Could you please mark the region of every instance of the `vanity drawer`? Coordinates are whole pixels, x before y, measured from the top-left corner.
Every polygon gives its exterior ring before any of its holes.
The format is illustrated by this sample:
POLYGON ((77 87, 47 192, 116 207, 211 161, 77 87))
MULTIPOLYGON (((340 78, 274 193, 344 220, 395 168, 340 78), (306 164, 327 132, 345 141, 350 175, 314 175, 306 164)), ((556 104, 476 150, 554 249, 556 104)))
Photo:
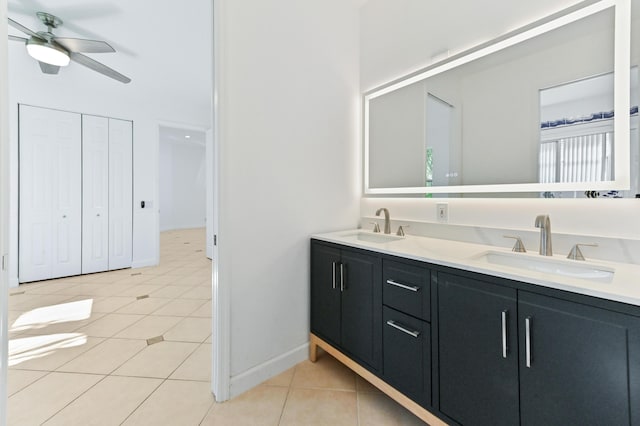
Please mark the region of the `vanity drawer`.
POLYGON ((430 270, 426 268, 407 263, 388 260, 384 260, 383 265, 383 303, 388 306, 415 317, 422 319, 426 321, 430 321, 430 270))
POLYGON ((383 374, 386 381, 404 394, 424 407, 429 407, 431 403, 431 341, 430 324, 387 307, 383 307, 383 374))

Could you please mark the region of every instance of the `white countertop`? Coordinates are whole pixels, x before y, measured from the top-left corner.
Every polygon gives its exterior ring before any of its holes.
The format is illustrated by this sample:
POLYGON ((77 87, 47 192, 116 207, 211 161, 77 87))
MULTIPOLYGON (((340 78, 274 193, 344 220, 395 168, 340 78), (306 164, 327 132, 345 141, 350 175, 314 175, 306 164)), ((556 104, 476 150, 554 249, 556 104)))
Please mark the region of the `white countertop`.
POLYGON ((614 271, 612 279, 608 282, 573 277, 552 273, 542 272, 490 263, 482 259, 482 255, 488 252, 528 258, 534 261, 544 257, 535 252, 521 253, 513 253, 508 249, 500 247, 408 235, 392 242, 370 242, 357 239, 355 233, 371 234, 373 237, 382 235, 359 229, 312 235, 312 238, 377 252, 430 263, 524 282, 542 286, 625 303, 640 306, 640 265, 595 260, 577 261, 568 259, 561 255, 554 255, 552 262, 568 265, 588 266, 614 271))

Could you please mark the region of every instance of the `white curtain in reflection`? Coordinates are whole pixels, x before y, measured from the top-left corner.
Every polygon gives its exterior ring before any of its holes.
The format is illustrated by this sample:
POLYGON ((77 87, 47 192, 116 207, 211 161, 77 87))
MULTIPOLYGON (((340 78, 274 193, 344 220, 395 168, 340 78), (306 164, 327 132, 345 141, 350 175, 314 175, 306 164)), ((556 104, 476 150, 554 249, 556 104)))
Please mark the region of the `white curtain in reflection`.
POLYGON ((553 141, 541 143, 539 158, 539 179, 541 183, 566 182, 589 182, 606 181, 612 179, 612 163, 613 131, 595 134, 563 138, 553 141))
POLYGON ((539 173, 540 178, 539 179, 540 183, 552 183, 557 182, 557 141, 541 143, 539 165, 540 168, 539 173))

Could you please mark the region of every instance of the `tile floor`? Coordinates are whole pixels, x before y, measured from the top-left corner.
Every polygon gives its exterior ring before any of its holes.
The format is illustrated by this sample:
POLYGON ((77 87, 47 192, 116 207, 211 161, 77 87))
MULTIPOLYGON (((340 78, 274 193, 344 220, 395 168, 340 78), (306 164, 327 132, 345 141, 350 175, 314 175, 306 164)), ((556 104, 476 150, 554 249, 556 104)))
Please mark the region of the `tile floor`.
POLYGON ((211 263, 204 254, 204 229, 165 232, 161 234, 161 262, 159 266, 140 269, 130 269, 27 284, 11 290, 9 300, 10 341, 9 345, 8 422, 10 426, 27 425, 324 425, 418 425, 422 422, 327 354, 321 354, 317 363, 304 362, 223 405, 215 403, 210 391, 211 339, 211 263))

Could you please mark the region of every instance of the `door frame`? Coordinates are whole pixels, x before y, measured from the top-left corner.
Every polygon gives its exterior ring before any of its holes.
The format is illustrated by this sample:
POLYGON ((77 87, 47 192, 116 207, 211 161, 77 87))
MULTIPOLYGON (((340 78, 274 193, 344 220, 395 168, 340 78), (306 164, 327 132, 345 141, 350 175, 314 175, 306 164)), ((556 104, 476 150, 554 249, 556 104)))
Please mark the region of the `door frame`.
MULTIPOLYGON (((0 69, 0 111, 0 425, 6 425, 7 399, 8 338, 8 313, 9 281, 8 263, 9 249, 9 193, 10 189, 9 182, 9 120, 8 105, 9 101, 8 94, 8 65, 3 65, 0 69)), ((0 27, 0 63, 8 64, 8 47, 7 0, 0 0, 0 22, 4 23, 0 27)))
POLYGON ((223 113, 220 109, 220 98, 224 95, 222 65, 224 58, 223 44, 221 39, 224 29, 223 24, 224 0, 212 0, 212 12, 212 88, 213 166, 213 231, 214 237, 212 271, 212 350, 211 389, 217 402, 222 402, 230 399, 231 372, 231 285, 228 274, 225 275, 224 260, 227 254, 224 250, 224 235, 220 235, 219 228, 220 213, 224 211, 220 206, 220 201, 224 202, 224 197, 220 197, 221 183, 221 168, 220 155, 222 148, 222 117, 223 113))

